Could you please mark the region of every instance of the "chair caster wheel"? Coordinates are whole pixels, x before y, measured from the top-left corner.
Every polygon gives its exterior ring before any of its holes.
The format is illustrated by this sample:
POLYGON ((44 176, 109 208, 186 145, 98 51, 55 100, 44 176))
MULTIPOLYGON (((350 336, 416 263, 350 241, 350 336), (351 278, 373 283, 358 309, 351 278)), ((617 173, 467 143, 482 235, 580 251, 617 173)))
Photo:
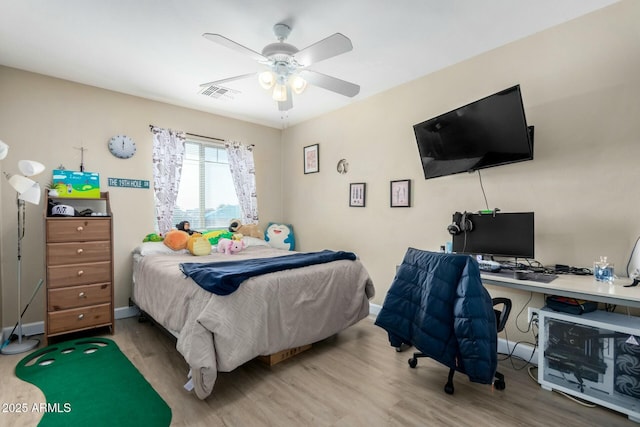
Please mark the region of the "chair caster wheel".
POLYGON ((506 385, 504 381, 500 380, 496 380, 494 383, 494 386, 496 390, 504 390, 506 387, 506 385))
POLYGON ((445 393, 452 395, 454 392, 454 387, 452 383, 447 383, 444 388, 445 393))
POLYGON ((408 363, 411 368, 416 368, 417 364, 417 360, 416 358, 412 358, 408 360, 408 363))

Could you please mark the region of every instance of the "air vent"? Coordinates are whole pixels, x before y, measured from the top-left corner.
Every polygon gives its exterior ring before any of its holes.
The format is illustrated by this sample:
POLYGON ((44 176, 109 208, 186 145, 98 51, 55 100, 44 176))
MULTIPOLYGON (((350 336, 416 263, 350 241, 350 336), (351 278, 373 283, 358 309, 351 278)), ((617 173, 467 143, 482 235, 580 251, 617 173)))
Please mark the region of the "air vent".
POLYGON ((236 96, 240 94, 240 91, 232 89, 218 85, 210 85, 202 88, 199 93, 212 98, 217 99, 224 99, 233 100, 236 96))

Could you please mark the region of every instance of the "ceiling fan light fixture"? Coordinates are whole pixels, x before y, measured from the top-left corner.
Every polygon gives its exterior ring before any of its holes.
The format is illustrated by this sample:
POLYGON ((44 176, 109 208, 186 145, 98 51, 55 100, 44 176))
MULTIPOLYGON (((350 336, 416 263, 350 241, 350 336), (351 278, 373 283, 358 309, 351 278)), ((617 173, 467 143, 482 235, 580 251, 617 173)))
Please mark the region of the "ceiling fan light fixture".
POLYGON ((282 102, 286 101, 287 99, 287 90, 285 85, 283 84, 277 83, 274 88, 273 91, 272 97, 275 101, 282 102))
MULTIPOLYGON (((287 24, 277 23, 273 29, 277 42, 268 44, 263 48, 261 53, 244 46, 220 34, 204 33, 205 38, 220 45, 249 56, 263 66, 264 71, 258 73, 258 81, 262 88, 271 92, 272 98, 278 102, 278 110, 287 111, 293 107, 292 99, 295 95, 301 94, 309 84, 346 96, 352 97, 358 94, 361 89, 358 85, 327 75, 307 69, 310 65, 339 55, 351 51, 353 47, 350 39, 340 33, 335 33, 300 50, 296 47, 285 42, 292 28, 287 24)), ((208 87, 256 75, 251 73, 232 77, 204 84, 200 87, 208 87)))
POLYGON ((301 94, 305 89, 307 85, 307 84, 306 80, 296 74, 290 77, 289 82, 290 86, 294 93, 299 94, 301 94))
POLYGON ((270 89, 274 86, 275 82, 275 78, 274 74, 270 71, 264 71, 258 75, 258 79, 261 86, 262 87, 266 90, 270 89))

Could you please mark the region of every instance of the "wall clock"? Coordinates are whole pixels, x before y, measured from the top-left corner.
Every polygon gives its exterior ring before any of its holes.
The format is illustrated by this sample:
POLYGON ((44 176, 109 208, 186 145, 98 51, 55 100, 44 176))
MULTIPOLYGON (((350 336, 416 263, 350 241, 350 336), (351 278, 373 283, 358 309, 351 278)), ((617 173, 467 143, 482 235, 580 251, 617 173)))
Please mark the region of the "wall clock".
POLYGON ((110 153, 119 158, 126 159, 131 157, 135 154, 136 150, 136 145, 134 141, 130 137, 123 135, 119 135, 112 137, 109 141, 108 146, 110 153))

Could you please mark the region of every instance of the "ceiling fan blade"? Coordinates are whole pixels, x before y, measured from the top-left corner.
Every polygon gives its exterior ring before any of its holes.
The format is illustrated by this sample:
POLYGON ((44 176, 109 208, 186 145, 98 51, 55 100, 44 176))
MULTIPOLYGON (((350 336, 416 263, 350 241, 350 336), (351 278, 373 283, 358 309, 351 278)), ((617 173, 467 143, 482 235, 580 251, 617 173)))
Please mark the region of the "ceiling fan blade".
POLYGON ((278 104, 279 111, 285 111, 290 110, 293 106, 292 97, 292 93, 290 88, 287 84, 287 100, 285 101, 279 101, 278 104))
POLYGON ((294 56, 296 60, 302 67, 306 67, 312 64, 338 55, 352 50, 353 46, 350 39, 340 33, 336 33, 297 52, 294 56))
POLYGON ((268 61, 268 59, 261 54, 255 51, 237 43, 219 34, 205 33, 202 35, 209 40, 231 49, 249 56, 255 60, 260 61, 268 61))
POLYGON ((229 82, 239 80, 246 78, 251 77, 256 75, 256 73, 248 73, 250 74, 245 74, 228 78, 223 79, 206 83, 201 84, 200 86, 202 87, 214 85, 218 85, 229 82))
POLYGON ((310 70, 303 70, 298 74, 309 83, 316 86, 350 97, 353 97, 360 92, 360 87, 359 85, 330 76, 310 70))

